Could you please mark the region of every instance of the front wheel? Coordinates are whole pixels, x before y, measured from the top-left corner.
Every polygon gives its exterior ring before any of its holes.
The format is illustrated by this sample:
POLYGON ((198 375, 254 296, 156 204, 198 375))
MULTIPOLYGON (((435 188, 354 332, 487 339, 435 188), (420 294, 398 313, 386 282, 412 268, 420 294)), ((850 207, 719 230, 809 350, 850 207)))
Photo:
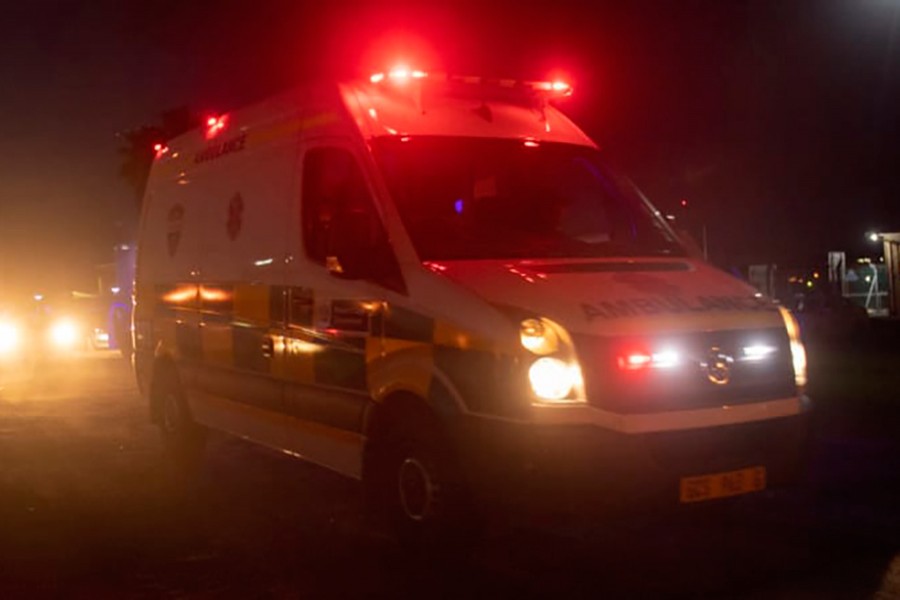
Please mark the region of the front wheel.
POLYGON ((438 425, 425 418, 409 418, 395 421, 385 434, 369 485, 382 513, 387 517, 389 524, 403 546, 413 550, 445 550, 471 544, 477 535, 477 520, 452 450, 438 425))

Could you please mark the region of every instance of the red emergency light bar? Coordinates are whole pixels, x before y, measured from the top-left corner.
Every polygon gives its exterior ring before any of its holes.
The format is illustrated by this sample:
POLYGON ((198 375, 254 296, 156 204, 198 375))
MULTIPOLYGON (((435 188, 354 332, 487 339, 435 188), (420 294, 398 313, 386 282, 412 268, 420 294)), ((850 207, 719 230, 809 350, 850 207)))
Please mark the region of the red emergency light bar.
MULTIPOLYGON (((530 93, 550 98, 558 98, 570 96, 574 90, 570 84, 562 80, 544 81, 527 81, 512 79, 494 79, 475 76, 468 76, 446 75, 446 81, 454 87, 460 88, 461 93, 466 87, 467 95, 492 89, 496 91, 507 91, 515 94, 530 93)), ((412 80, 421 80, 429 77, 429 73, 419 70, 413 70, 406 67, 397 67, 386 72, 380 72, 372 74, 369 79, 372 84, 391 83, 402 86, 412 80)))
POLYGON ((517 93, 528 92, 551 98, 559 98, 569 96, 574 92, 572 86, 566 82, 560 80, 550 81, 531 81, 511 79, 495 79, 476 76, 448 76, 447 80, 451 83, 472 86, 477 86, 481 89, 493 88, 517 93))
POLYGON ((419 70, 411 70, 405 67, 395 67, 386 73, 382 72, 372 74, 370 77, 370 83, 379 83, 383 81, 389 81, 396 84, 402 84, 407 82, 412 79, 422 79, 428 76, 426 72, 419 70))
POLYGON ((227 116, 223 115, 218 117, 214 116, 209 116, 206 122, 207 127, 206 138, 210 139, 216 136, 219 132, 225 128, 227 120, 227 116))
POLYGON ((567 83, 562 81, 557 80, 551 82, 547 81, 543 82, 532 82, 532 85, 538 90, 552 92, 558 95, 563 96, 571 95, 572 91, 572 87, 567 83))

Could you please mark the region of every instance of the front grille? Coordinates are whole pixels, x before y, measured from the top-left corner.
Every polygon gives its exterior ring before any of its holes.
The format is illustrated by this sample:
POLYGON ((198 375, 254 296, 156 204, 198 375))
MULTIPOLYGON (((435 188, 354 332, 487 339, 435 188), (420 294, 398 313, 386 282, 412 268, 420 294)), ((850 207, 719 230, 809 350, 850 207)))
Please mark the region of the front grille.
POLYGON ((654 337, 619 337, 573 336, 583 371, 588 399, 592 405, 619 413, 638 413, 693 409, 790 397, 796 394, 788 336, 783 328, 760 330, 734 330, 665 335, 654 337), (679 359, 677 365, 667 368, 646 368, 629 370, 619 367, 619 359, 635 348, 676 349, 679 359), (716 356, 728 358, 725 383, 721 383, 721 373, 710 375, 711 356, 715 348, 716 356), (763 359, 752 360, 743 355, 743 348, 753 345, 765 345, 775 350, 763 359))

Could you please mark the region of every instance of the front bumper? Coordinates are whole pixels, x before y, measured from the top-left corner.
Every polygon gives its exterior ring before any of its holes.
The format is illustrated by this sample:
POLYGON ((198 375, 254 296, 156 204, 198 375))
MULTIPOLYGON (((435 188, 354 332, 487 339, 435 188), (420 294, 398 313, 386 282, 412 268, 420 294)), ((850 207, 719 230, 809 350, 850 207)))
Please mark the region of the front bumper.
POLYGON ((795 415, 730 425, 645 433, 622 433, 591 425, 539 425, 468 417, 459 429, 458 447, 464 471, 476 496, 487 505, 571 515, 602 515, 635 513, 679 508, 680 480, 686 477, 726 472, 760 465, 766 468, 767 490, 797 481, 805 466, 808 438, 808 411, 795 415))

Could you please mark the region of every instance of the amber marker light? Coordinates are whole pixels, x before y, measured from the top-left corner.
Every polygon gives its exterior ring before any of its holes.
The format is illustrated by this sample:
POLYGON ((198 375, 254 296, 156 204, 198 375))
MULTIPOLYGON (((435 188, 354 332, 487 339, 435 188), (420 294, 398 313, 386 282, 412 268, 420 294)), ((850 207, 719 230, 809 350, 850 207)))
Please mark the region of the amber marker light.
POLYGON ((807 361, 805 348, 801 338, 799 326, 795 318, 788 309, 779 305, 779 311, 784 321, 787 333, 789 337, 792 362, 795 378, 795 382, 798 387, 804 387, 807 383, 807 361))

